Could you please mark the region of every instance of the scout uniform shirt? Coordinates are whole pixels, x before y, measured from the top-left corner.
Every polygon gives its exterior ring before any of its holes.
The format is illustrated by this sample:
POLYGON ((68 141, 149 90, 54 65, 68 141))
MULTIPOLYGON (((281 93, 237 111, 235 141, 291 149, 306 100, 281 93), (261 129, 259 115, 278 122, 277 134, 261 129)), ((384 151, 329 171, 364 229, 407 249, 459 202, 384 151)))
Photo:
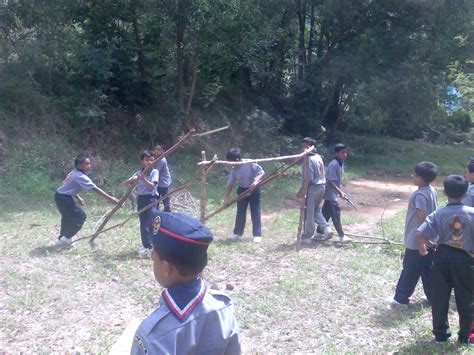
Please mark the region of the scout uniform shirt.
POLYGON ((338 192, 337 192, 329 181, 331 181, 335 183, 337 187, 341 186, 342 177, 344 172, 344 161, 335 158, 330 161, 328 166, 326 180, 327 180, 325 194, 323 199, 330 201, 337 201, 338 192))
MULTIPOLYGON (((309 156, 309 172, 308 177, 310 185, 321 185, 326 183, 326 180, 324 166, 324 162, 319 154, 313 154, 309 156)), ((306 168, 303 160, 301 172, 301 176, 302 180, 304 180, 306 172, 305 173, 306 168)))
POLYGON ((474 207, 474 183, 471 183, 469 186, 466 197, 462 200, 462 203, 467 206, 472 207, 474 207))
MULTIPOLYGON (((136 191, 137 195, 149 195, 156 196, 158 195, 157 191, 156 186, 152 189, 149 189, 148 187, 143 181, 139 180, 136 186, 136 191)), ((158 183, 159 177, 159 175, 158 170, 154 169, 150 169, 146 177, 149 181, 158 183)), ((132 177, 139 176, 143 170, 144 169, 141 169, 133 174, 132 177)))
POLYGON ((425 221, 418 229, 423 235, 433 241, 438 245, 444 244, 454 248, 461 249, 474 254, 474 208, 465 206, 461 203, 450 203, 445 207, 437 210, 428 216, 425 221), (436 241, 437 236, 439 239, 436 241))
POLYGON ((159 308, 143 321, 136 332, 132 346, 131 354, 210 354, 241 354, 238 328, 234 314, 234 308, 230 299, 226 296, 212 290, 207 290, 203 280, 199 278, 190 284, 173 286, 164 290, 161 296, 159 308))
POLYGON ((75 195, 79 193, 82 189, 86 190, 90 190, 96 187, 96 186, 92 181, 83 171, 77 169, 73 169, 67 176, 63 181, 60 187, 59 186, 56 193, 67 195, 75 195))
POLYGON ((172 181, 171 176, 167 162, 166 158, 163 158, 163 159, 159 161, 155 164, 153 168, 159 171, 159 176, 158 187, 168 187, 171 185, 172 181))
POLYGON ((245 188, 249 188, 255 180, 257 176, 264 174, 264 171, 261 166, 256 163, 250 163, 246 164, 234 165, 232 168, 228 179, 227 186, 231 186, 237 181, 240 187, 245 188))
POLYGON ((430 186, 422 186, 415 191, 410 198, 406 216, 404 236, 404 244, 407 249, 418 250, 418 242, 416 238, 416 232, 419 225, 417 210, 422 210, 428 215, 435 211, 437 208, 437 198, 438 198, 436 190, 430 186))

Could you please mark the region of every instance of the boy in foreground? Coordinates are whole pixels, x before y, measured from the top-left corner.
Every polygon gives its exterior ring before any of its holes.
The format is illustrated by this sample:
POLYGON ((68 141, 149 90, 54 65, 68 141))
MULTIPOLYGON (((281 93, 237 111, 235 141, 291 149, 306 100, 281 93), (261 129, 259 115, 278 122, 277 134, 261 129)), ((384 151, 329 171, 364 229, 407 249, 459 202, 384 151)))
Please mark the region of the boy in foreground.
POLYGON ((160 285, 165 288, 161 295, 159 308, 143 321, 136 332, 132 346, 131 354, 241 354, 239 332, 232 302, 228 297, 213 290, 209 290, 199 276, 207 263, 207 249, 213 237, 209 229, 193 218, 177 213, 163 212, 156 210, 153 217, 152 255, 154 276, 160 285))
POLYGON ((409 304, 409 299, 412 295, 421 276, 421 278, 425 295, 428 301, 431 302, 431 289, 433 250, 429 249, 428 255, 420 256, 418 249, 418 242, 416 236, 417 229, 424 221, 426 217, 437 209, 437 194, 434 188, 430 185, 435 179, 437 175, 437 168, 435 164, 425 161, 417 164, 414 168, 412 176, 412 183, 419 188, 412 195, 409 200, 405 223, 404 240, 405 250, 403 262, 403 268, 396 287, 395 296, 390 301, 391 306, 400 306, 409 304))
POLYGON ((468 184, 464 177, 457 175, 449 175, 444 182, 444 191, 448 198, 448 203, 446 207, 437 210, 428 216, 423 224, 419 227, 416 235, 418 242, 420 255, 424 256, 428 254, 428 250, 436 244, 436 249, 433 259, 432 292, 432 306, 433 332, 436 342, 444 344, 451 336, 448 320, 449 300, 453 287, 459 316, 459 323, 458 342, 467 345, 472 316, 471 307, 473 285, 471 275, 471 270, 474 260, 474 208, 465 206, 461 202, 466 195, 468 184))

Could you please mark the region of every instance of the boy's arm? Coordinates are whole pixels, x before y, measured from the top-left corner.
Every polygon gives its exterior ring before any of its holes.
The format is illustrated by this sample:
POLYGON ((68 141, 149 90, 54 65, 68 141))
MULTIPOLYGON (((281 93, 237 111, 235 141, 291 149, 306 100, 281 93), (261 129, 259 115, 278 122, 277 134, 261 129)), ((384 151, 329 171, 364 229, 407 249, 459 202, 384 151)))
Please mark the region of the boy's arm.
POLYGON ((139 178, 140 180, 144 182, 145 185, 148 190, 151 190, 156 186, 157 182, 151 181, 146 178, 142 173, 139 178))
POLYGON ((84 205, 85 203, 84 199, 78 194, 75 195, 75 196, 78 201, 80 205, 84 205))
POLYGON ((229 201, 229 197, 233 187, 233 185, 227 185, 227 186, 224 197, 223 205, 228 205, 229 201))
POLYGON ((93 189, 97 194, 101 196, 105 199, 108 200, 113 203, 116 204, 119 202, 119 199, 106 193, 106 192, 101 189, 97 187, 94 187, 93 189))
POLYGON ((343 198, 347 197, 345 193, 338 187, 334 181, 330 180, 328 180, 328 181, 336 191, 337 191, 341 198, 343 198))
POLYGON ((416 236, 418 242, 418 246, 419 254, 422 256, 428 255, 427 244, 429 241, 430 240, 421 233, 422 232, 417 231, 416 236))
POLYGON ((131 184, 137 180, 138 178, 139 177, 135 175, 126 180, 122 182, 122 185, 126 186, 131 184))

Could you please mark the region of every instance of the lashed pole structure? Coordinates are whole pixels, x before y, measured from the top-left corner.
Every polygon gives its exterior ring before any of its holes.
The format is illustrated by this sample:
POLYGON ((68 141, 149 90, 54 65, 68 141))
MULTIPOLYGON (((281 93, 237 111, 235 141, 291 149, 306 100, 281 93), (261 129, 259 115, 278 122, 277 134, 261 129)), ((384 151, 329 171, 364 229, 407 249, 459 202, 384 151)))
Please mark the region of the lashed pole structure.
MULTIPOLYGON (((198 138, 230 128, 226 126, 211 131, 200 133, 194 134, 194 130, 191 130, 173 146, 153 161, 148 167, 143 170, 142 174, 146 174, 151 168, 155 164, 175 151, 186 143, 190 139, 195 137, 198 138)), ((94 241, 104 228, 113 215, 122 207, 124 203, 130 195, 138 182, 136 179, 131 185, 124 196, 120 199, 116 206, 107 214, 103 221, 94 233, 86 238, 90 238, 90 243, 93 243, 94 241)), ((176 188, 172 193, 177 193, 176 188)))
MULTIPOLYGON (((311 146, 301 153, 297 155, 279 157, 248 160, 236 162, 223 161, 217 160, 215 164, 231 165, 232 166, 250 163, 263 162, 294 159, 292 162, 279 169, 273 174, 261 180, 255 187, 251 188, 229 201, 229 203, 220 207, 216 210, 204 217, 203 222, 209 219, 250 195, 254 191, 257 186, 262 186, 282 175, 288 170, 305 158, 314 151, 314 147, 311 146)), ((304 178, 303 187, 304 197, 301 201, 299 222, 296 241, 297 239, 296 247, 298 251, 300 247, 300 236, 302 228, 302 224, 304 219, 304 209, 306 200, 306 196, 308 184, 308 177, 306 173, 304 178)), ((197 164, 201 165, 210 163, 207 161, 203 161, 197 164)))

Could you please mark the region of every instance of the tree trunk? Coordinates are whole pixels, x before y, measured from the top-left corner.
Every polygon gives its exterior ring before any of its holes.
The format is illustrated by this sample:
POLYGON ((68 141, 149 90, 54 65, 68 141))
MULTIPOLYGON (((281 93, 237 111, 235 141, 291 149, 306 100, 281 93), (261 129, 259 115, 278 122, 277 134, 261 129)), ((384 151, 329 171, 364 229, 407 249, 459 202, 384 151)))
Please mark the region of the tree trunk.
POLYGON ((315 6, 313 3, 311 6, 310 24, 309 35, 307 50, 307 64, 311 64, 312 59, 314 42, 315 22, 315 6))
POLYGON ((305 6, 306 0, 298 0, 298 13, 299 32, 298 49, 299 47, 298 54, 298 80, 303 82, 304 76, 304 72, 306 61, 305 37, 305 25, 306 17, 305 6))
POLYGON ((185 57, 184 44, 185 22, 185 0, 178 0, 177 3, 176 26, 176 40, 177 62, 177 75, 176 79, 177 87, 177 93, 179 109, 184 113, 184 91, 185 87, 184 82, 184 67, 185 57))

